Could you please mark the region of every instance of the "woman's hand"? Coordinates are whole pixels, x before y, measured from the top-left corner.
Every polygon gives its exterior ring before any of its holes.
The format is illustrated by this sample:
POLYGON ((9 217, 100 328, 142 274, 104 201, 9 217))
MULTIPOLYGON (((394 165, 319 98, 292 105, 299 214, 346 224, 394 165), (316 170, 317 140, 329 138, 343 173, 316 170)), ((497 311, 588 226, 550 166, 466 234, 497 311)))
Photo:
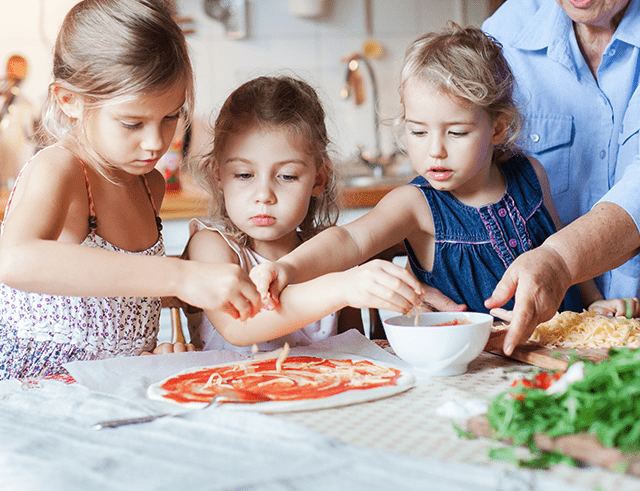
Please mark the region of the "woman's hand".
MULTIPOLYGON (((485 301, 485 306, 491 310, 502 306, 515 295, 515 304, 510 316, 511 323, 504 339, 503 350, 505 354, 510 355, 518 343, 529 338, 538 324, 551 319, 559 307, 572 281, 566 264, 560 255, 552 248, 544 245, 521 255, 511 264, 496 287, 491 297, 485 301)), ((501 309, 493 314, 507 312, 501 309)))

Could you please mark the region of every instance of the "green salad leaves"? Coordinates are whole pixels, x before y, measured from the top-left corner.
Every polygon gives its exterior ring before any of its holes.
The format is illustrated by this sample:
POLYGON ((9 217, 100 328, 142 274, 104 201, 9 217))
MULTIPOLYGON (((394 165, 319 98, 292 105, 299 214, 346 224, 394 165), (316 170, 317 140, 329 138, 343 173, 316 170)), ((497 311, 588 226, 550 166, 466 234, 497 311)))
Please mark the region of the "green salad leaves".
MULTIPOLYGON (((535 444, 534 435, 540 432, 552 437, 584 432, 595 435, 602 444, 608 447, 616 447, 624 453, 632 453, 640 450, 640 349, 612 348, 609 352, 609 359, 596 364, 585 360, 584 378, 569 385, 565 393, 548 394, 544 389, 520 385, 498 395, 489 406, 487 418, 495 432, 495 439, 512 439, 515 445, 526 445, 533 454, 531 461, 517 461, 522 465, 534 466, 539 468, 551 465, 559 461, 567 461, 567 457, 560 454, 543 452, 535 444)), ((493 450, 492 457, 518 460, 510 457, 509 449, 493 450)))

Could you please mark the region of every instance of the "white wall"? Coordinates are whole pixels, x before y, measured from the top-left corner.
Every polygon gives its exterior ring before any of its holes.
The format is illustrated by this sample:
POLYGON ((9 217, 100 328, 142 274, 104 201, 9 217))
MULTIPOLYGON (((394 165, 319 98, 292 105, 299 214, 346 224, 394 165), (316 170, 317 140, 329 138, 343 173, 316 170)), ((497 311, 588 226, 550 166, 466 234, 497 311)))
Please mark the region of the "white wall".
MULTIPOLYGON (((361 49, 367 38, 364 13, 365 0, 328 0, 324 15, 316 19, 295 18, 289 10, 288 0, 247 0, 248 37, 240 41, 226 38, 224 26, 204 13, 204 0, 176 0, 182 16, 194 17, 195 34, 188 36, 197 78, 197 113, 207 118, 235 87, 252 77, 265 74, 286 73, 304 78, 319 90, 329 115, 329 129, 339 154, 348 156, 360 145, 370 148, 374 140, 369 79, 364 73, 368 100, 362 106, 355 106, 352 99, 344 101, 339 95, 346 73, 346 66, 340 61, 344 57, 361 49)), ((382 118, 394 117, 399 109, 399 98, 397 94, 397 75, 404 51, 410 42, 422 33, 439 28, 449 19, 479 26, 487 14, 487 0, 371 0, 374 36, 386 49, 386 57, 372 61, 380 88, 380 110, 382 118)), ((22 54, 30 63, 29 75, 23 86, 23 94, 36 104, 40 104, 50 80, 51 52, 57 29, 64 15, 77 0, 0 0, 0 61, 3 73, 6 60, 13 54, 22 54)), ((389 128, 383 128, 383 149, 388 152, 393 147, 389 128)))
MULTIPOLYGON (((346 78, 346 65, 340 61, 352 53, 360 51, 368 37, 365 25, 364 0, 327 0, 324 16, 314 19, 297 18, 289 11, 288 0, 248 0, 248 38, 241 40, 227 39, 222 24, 203 13, 203 0, 179 0, 182 15, 194 17, 196 33, 188 37, 196 68, 199 111, 203 113, 216 109, 233 89, 245 81, 259 75, 281 73, 296 75, 305 79, 319 90, 329 116, 329 128, 337 150, 343 155, 349 155, 360 145, 371 148, 374 138, 369 76, 364 72, 367 103, 356 107, 352 99, 342 100, 339 95, 346 78)), ((380 91, 380 111, 382 119, 397 116, 399 109, 399 97, 397 93, 398 74, 404 51, 412 40, 427 31, 441 28, 449 19, 479 26, 487 15, 487 2, 483 0, 371 0, 374 38, 386 48, 386 57, 372 61, 380 91)), ((383 128, 383 149, 387 152, 391 150, 393 140, 388 128, 383 128)))

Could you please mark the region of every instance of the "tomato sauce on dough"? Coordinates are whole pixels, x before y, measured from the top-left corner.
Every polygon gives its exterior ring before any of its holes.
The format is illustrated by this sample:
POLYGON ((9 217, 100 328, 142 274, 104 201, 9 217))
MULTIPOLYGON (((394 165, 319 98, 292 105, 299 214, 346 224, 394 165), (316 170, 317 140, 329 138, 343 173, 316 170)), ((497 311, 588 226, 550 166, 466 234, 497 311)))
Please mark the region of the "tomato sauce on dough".
POLYGON ((363 390, 395 384, 402 373, 396 369, 377 365, 368 361, 333 360, 307 356, 288 357, 282 364, 280 372, 276 368, 276 359, 270 359, 239 363, 217 367, 207 367, 193 372, 177 375, 169 379, 159 387, 166 392, 163 397, 179 403, 210 402, 218 393, 217 386, 244 390, 265 395, 273 401, 286 401, 323 398, 351 390, 363 390))

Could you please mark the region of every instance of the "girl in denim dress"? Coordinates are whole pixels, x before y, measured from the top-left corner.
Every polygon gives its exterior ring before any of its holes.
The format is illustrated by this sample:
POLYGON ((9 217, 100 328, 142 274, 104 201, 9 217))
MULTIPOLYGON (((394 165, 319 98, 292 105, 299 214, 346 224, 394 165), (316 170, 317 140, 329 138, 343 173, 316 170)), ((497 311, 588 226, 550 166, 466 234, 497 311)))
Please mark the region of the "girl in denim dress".
MULTIPOLYGON (((498 44, 477 28, 462 28, 453 24, 441 32, 425 34, 407 49, 402 69, 400 91, 404 113, 402 119, 407 150, 412 166, 419 176, 411 182, 388 193, 373 210, 354 222, 325 231, 276 262, 255 267, 251 275, 261 293, 276 297, 283 285, 328 272, 349 268, 402 241, 406 246, 411 270, 431 294, 437 291, 448 310, 467 310, 486 312, 485 302, 510 264, 521 254, 542 244, 561 224, 550 196, 548 178, 539 162, 521 153, 516 144, 522 124, 520 113, 513 100, 514 78, 498 44)), ((585 305, 605 313, 625 315, 623 301, 605 301, 592 281, 579 285, 585 305)), ((499 309, 498 314, 508 316, 506 309, 499 309)), ((638 302, 634 301, 634 311, 638 311, 638 302)))

